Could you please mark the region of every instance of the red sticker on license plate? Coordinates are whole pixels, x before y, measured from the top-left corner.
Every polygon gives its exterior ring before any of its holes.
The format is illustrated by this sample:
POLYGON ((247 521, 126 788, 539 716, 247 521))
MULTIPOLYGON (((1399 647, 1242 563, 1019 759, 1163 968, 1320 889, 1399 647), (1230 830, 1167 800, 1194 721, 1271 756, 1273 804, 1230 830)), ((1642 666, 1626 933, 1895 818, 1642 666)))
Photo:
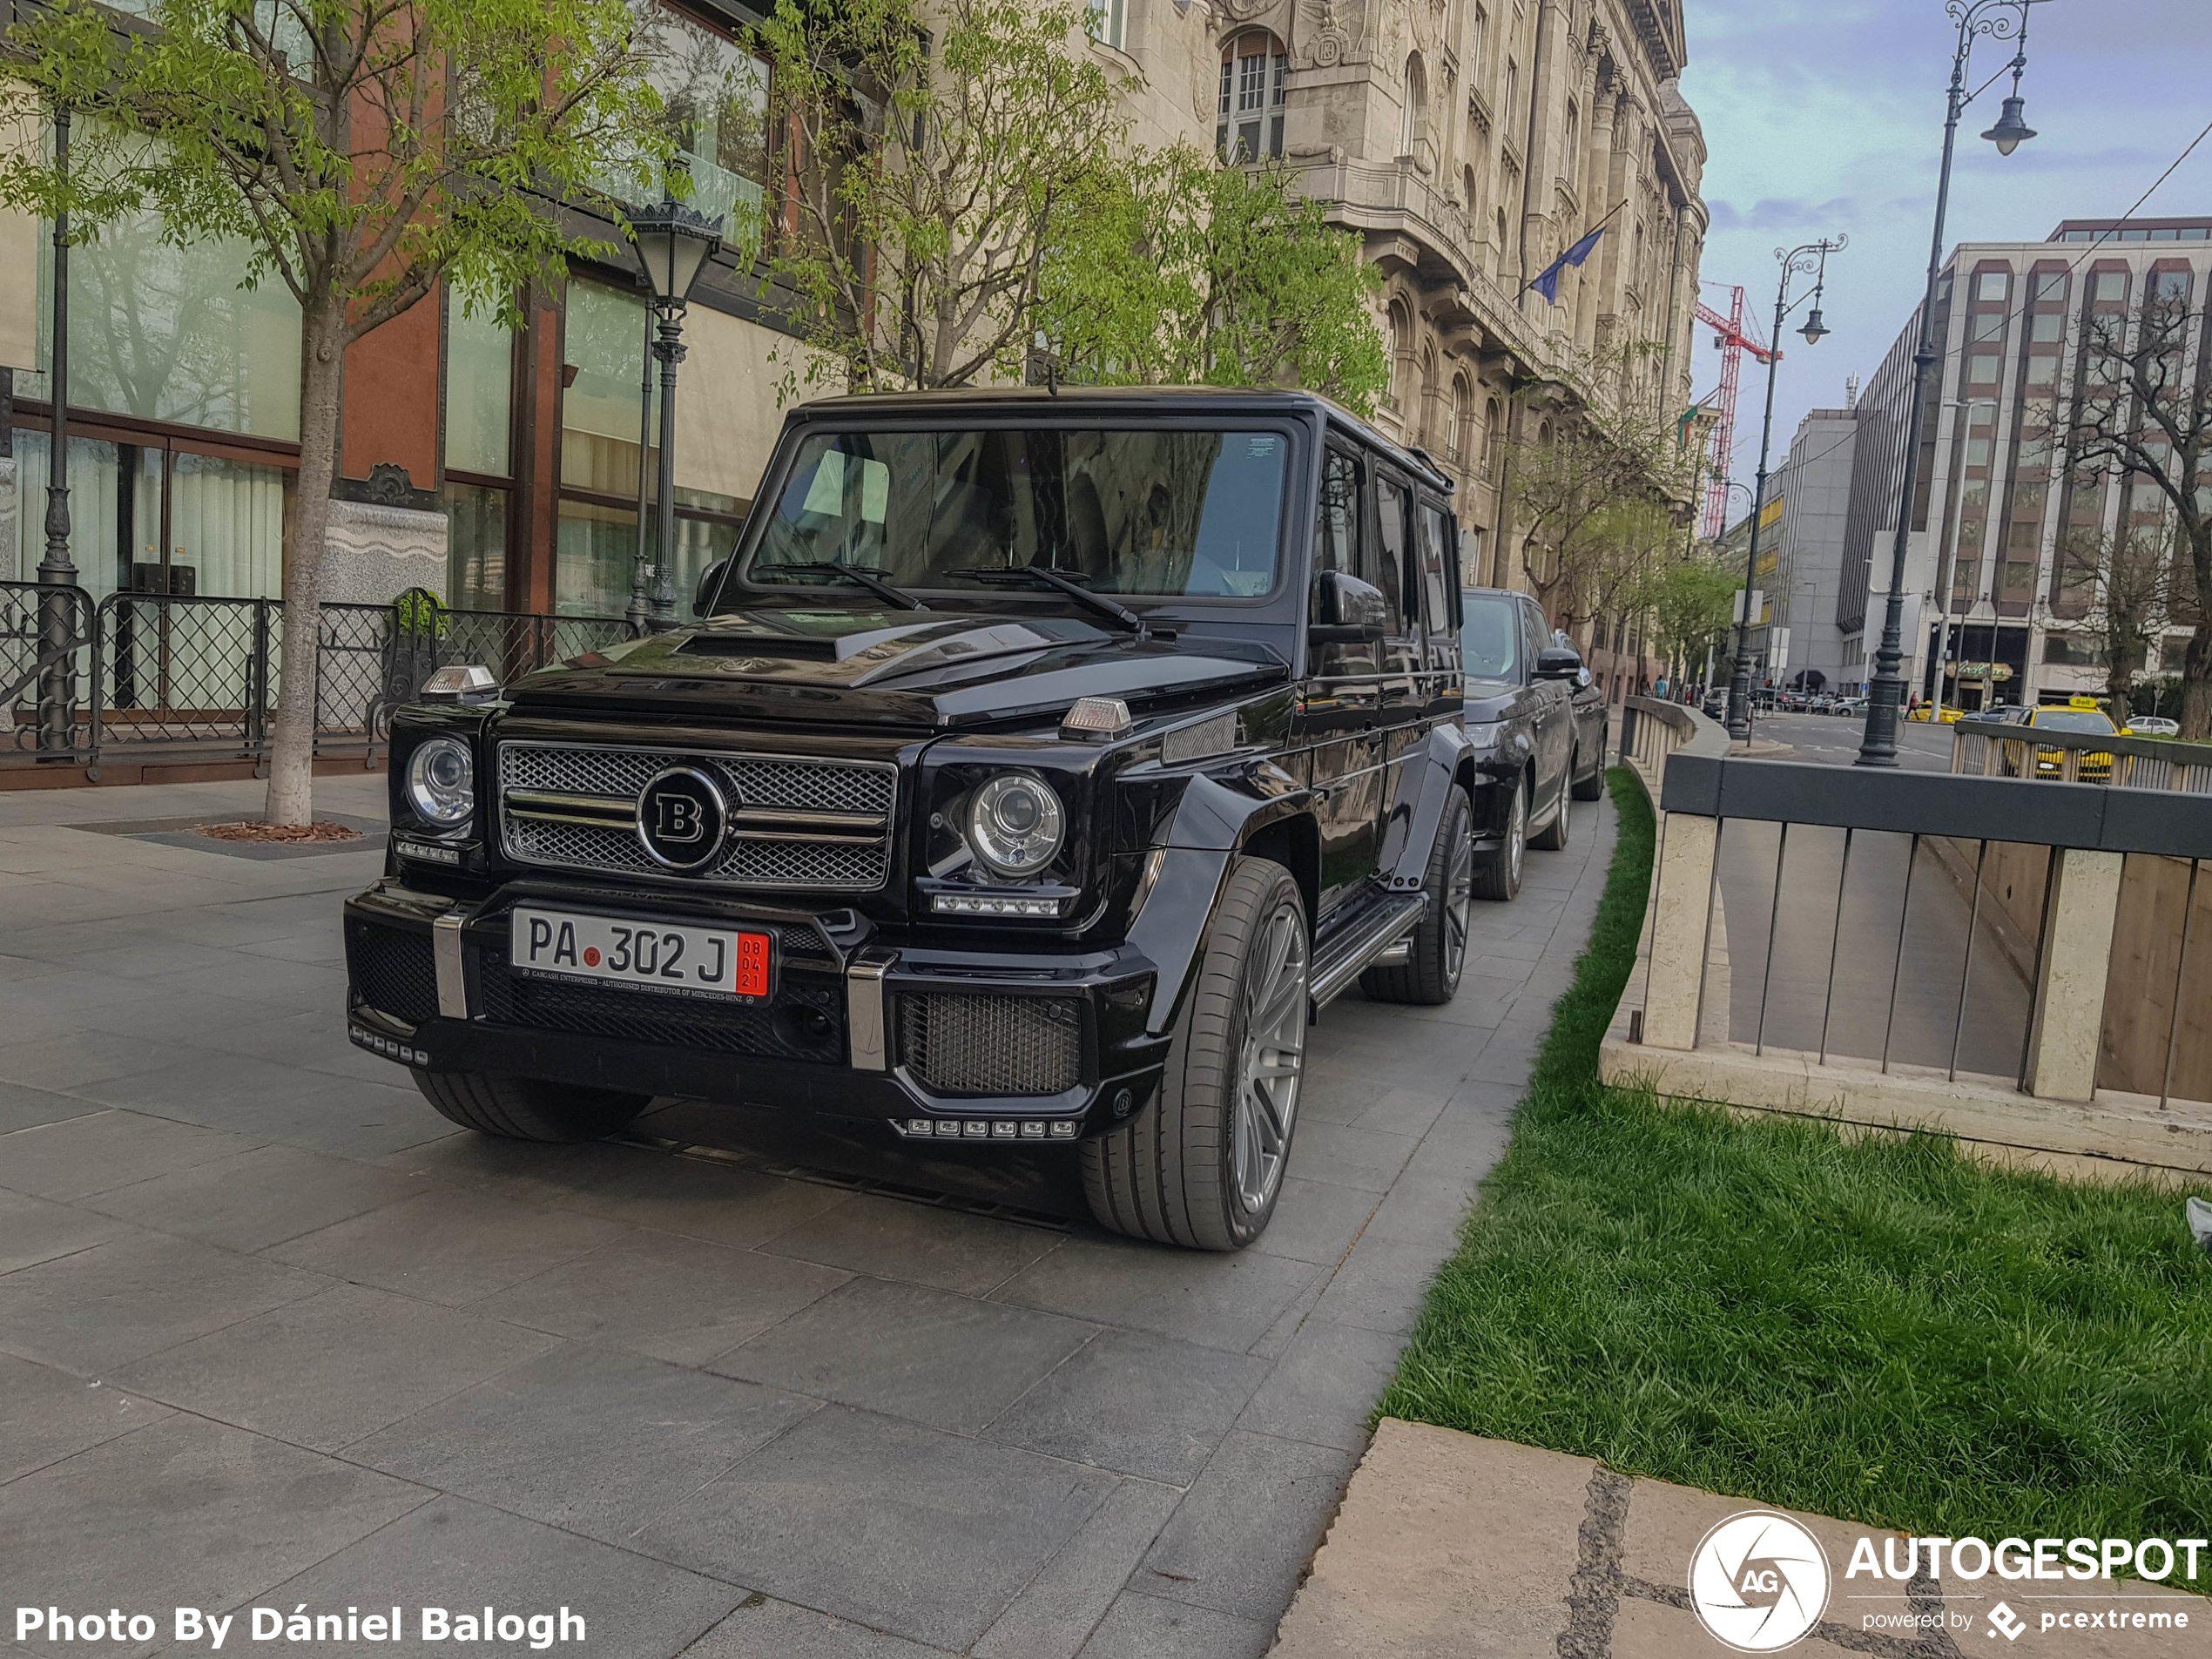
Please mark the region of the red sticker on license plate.
POLYGON ((737 956, 734 993, 742 996, 765 996, 769 992, 771 944, 769 935, 741 931, 737 936, 737 956))

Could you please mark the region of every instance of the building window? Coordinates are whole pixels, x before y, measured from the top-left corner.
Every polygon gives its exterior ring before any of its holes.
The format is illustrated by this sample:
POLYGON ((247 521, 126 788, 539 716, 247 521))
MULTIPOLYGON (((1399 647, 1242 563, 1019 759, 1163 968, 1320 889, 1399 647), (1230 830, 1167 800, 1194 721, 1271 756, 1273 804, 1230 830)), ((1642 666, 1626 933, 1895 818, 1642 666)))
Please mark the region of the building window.
POLYGON ((1401 301, 1393 300, 1389 306, 1387 314, 1387 331, 1390 361, 1388 367, 1389 383, 1386 401, 1392 408, 1404 413, 1408 401, 1407 382, 1410 377, 1411 362, 1411 321, 1406 307, 1401 301))
POLYGON ((1399 154, 1413 155, 1416 143, 1426 137, 1426 101, 1425 73, 1419 53, 1408 57, 1404 71, 1401 97, 1401 125, 1399 154))
POLYGON ((1469 41, 1470 79, 1480 81, 1486 60, 1488 14, 1479 3, 1474 9, 1471 36, 1469 41))
POLYGON ((2094 274, 2093 300, 2097 302, 2124 302, 2128 297, 2128 274, 2123 271, 2101 271, 2094 274))
POLYGON ((1278 42, 1265 31, 1252 30, 1233 38, 1222 51, 1217 101, 1217 148, 1223 158, 1233 165, 1247 165, 1266 158, 1279 159, 1283 154, 1287 58, 1278 42))
MULTIPOLYGON (((670 169, 687 174, 691 182, 690 205, 708 216, 724 215, 732 233, 759 206, 767 179, 767 72, 760 62, 717 30, 664 8, 657 15, 663 33, 649 78, 663 99, 664 118, 679 150, 670 169)), ((624 199, 634 199, 640 185, 634 176, 612 185, 612 193, 624 199)))
POLYGON ((1579 178, 1580 114, 1578 104, 1571 97, 1567 102, 1565 119, 1564 167, 1571 183, 1579 178))
POLYGON ((1976 274, 1974 299, 1979 301, 2004 301, 2007 297, 2009 287, 2009 273, 2003 271, 1986 271, 1976 274))
POLYGON ((1502 421, 1501 406, 1495 397, 1486 401, 1481 448, 1481 471, 1486 477, 1494 475, 1498 445, 1501 439, 1502 421))
POLYGON ((1971 338, 1976 341, 2001 341, 2005 334, 2006 315, 2002 311, 1977 314, 1971 320, 1971 338))
POLYGON ((1447 446, 1448 453, 1453 462, 1464 465, 1474 458, 1475 445, 1472 390, 1465 374, 1454 374, 1452 394, 1451 426, 1447 446))
POLYGON ((473 317, 467 297, 448 289, 446 297, 442 499, 448 516, 448 602, 465 609, 504 609, 509 499, 511 479, 510 442, 514 336, 485 301, 477 301, 473 317))
POLYGON ((1089 31, 1096 40, 1117 50, 1126 50, 1126 37, 1129 0, 1096 0, 1088 13, 1089 31))
POLYGON ((2066 271, 2038 271, 2033 276, 2033 298, 2037 301, 2063 301, 2067 295, 2068 279, 2066 271))
POLYGON ((2154 273, 2152 280, 2152 296, 2156 300, 2187 302, 2190 293, 2190 273, 2186 269, 2165 269, 2154 273))
POLYGON ((1510 132, 1515 120, 1518 98, 1518 64, 1509 58, 1507 66, 1504 102, 1501 116, 1510 132))

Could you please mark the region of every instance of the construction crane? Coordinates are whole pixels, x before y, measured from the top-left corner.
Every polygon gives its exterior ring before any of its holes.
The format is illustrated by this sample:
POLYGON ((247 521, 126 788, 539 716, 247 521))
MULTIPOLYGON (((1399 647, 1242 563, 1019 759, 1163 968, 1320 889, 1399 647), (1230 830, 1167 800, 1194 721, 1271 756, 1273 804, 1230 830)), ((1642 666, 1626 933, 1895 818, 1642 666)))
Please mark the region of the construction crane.
POLYGON ((1722 376, 1718 395, 1718 417, 1712 437, 1712 462, 1703 511, 1703 534, 1709 538, 1718 537, 1726 528, 1726 513, 1741 360, 1747 350, 1764 365, 1780 355, 1743 333, 1745 290, 1740 286, 1708 283, 1700 286, 1725 287, 1731 298, 1730 314, 1724 317, 1700 300, 1695 311, 1697 320, 1716 330, 1715 344, 1722 354, 1722 376))

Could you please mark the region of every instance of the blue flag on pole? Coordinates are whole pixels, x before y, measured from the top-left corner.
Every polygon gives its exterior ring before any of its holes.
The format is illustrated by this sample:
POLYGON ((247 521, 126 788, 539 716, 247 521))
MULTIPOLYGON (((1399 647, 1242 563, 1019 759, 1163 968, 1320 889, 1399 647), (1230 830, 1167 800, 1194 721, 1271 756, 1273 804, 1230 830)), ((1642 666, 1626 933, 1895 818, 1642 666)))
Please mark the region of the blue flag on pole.
POLYGON ((1528 287, 1541 293, 1549 304, 1557 304, 1557 287, 1564 269, 1569 266, 1580 267, 1590 254, 1606 228, 1602 224, 1572 246, 1528 284, 1528 287))

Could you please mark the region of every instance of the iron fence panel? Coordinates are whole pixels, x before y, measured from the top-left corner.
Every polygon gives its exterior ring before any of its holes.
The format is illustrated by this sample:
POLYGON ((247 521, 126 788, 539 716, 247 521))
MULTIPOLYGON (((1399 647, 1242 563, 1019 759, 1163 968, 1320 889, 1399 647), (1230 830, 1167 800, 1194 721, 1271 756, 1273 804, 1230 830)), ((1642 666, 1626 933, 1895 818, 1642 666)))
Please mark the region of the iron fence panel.
POLYGON ((75 585, 0 581, 0 725, 13 750, 73 758, 89 754, 92 740, 89 697, 91 682, 96 678, 94 604, 87 591, 75 585))

